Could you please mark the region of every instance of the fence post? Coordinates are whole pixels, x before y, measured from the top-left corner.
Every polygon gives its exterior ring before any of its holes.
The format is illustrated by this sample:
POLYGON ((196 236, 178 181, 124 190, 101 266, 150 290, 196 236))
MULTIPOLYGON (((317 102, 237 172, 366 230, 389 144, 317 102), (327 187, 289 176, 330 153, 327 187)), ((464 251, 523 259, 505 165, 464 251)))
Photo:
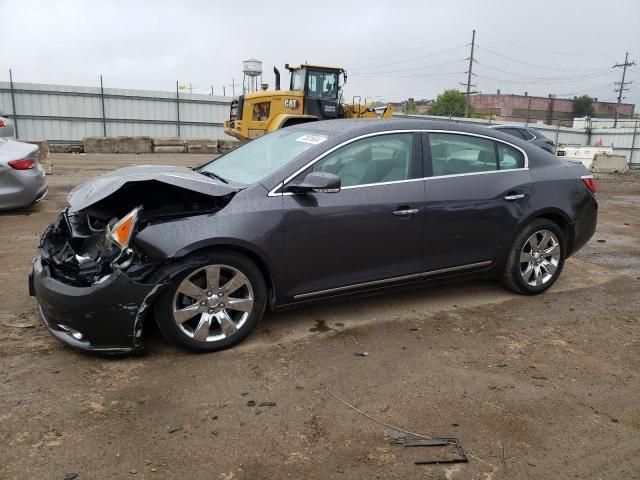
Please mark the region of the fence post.
POLYGON ((556 147, 558 145, 559 135, 560 122, 559 119, 556 126, 555 139, 555 143, 556 147))
POLYGON ((9 69, 10 81, 10 91, 12 106, 15 135, 16 139, 19 139, 18 121, 17 117, 15 97, 15 92, 11 69, 9 69))
POLYGON ((176 81, 176 114, 177 112, 176 120, 177 132, 177 136, 179 139, 181 135, 180 128, 180 114, 179 93, 179 81, 176 81))
POLYGON ((105 106, 105 101, 103 83, 103 78, 101 74, 100 76, 100 80, 101 102, 101 110, 103 129, 103 136, 106 137, 107 135, 106 119, 105 106))
POLYGON ((634 154, 635 143, 638 126, 638 122, 636 120, 634 127, 633 135, 632 139, 629 163, 630 168, 633 162, 634 154))

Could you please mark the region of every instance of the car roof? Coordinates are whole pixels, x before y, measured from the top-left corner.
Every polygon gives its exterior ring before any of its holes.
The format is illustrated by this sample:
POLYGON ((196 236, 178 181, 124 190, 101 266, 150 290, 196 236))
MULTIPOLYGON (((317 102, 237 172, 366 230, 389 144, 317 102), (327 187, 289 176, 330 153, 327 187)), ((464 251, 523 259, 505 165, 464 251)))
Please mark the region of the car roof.
MULTIPOLYGON (((529 166, 550 162, 549 158, 535 159, 532 163, 532 158, 539 157, 546 152, 541 149, 522 139, 496 129, 491 129, 484 125, 477 125, 427 119, 398 117, 391 119, 340 119, 308 122, 287 127, 283 130, 292 131, 300 131, 311 134, 325 135, 329 138, 302 153, 293 162, 293 166, 283 166, 282 170, 287 172, 286 176, 302 167, 322 153, 353 139, 364 135, 394 131, 410 130, 423 130, 466 133, 482 136, 515 146, 525 152, 529 160, 529 166)), ((276 187, 282 180, 283 176, 282 171, 277 171, 262 182, 265 187, 270 190, 276 187)))
MULTIPOLYGON (((392 130, 448 130, 486 135, 489 133, 492 137, 496 134, 487 131, 487 127, 483 125, 475 125, 453 122, 422 119, 415 119, 395 118, 393 119, 341 119, 312 122, 295 125, 287 128, 308 131, 324 132, 330 135, 337 135, 356 136, 369 133, 382 132, 392 130)), ((496 138, 504 138, 501 136, 496 138)))

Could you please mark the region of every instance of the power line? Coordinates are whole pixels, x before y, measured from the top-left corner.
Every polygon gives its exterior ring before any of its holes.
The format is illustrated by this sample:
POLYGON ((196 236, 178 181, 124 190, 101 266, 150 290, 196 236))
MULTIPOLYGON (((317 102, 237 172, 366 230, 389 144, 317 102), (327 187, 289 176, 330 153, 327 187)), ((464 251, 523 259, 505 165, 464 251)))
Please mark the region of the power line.
POLYGON ((413 61, 431 57, 454 51, 466 47, 466 43, 465 45, 461 45, 450 49, 440 51, 425 55, 420 56, 405 60, 395 62, 364 66, 358 67, 353 68, 357 71, 363 69, 382 67, 400 64, 407 63, 413 61))
POLYGON ((571 72, 590 72, 602 70, 605 68, 591 69, 582 70, 572 69, 565 69, 545 66, 528 63, 499 53, 478 44, 478 48, 489 53, 504 59, 535 68, 550 70, 558 71, 571 72))
POLYGON ((558 94, 559 97, 566 97, 579 95, 583 94, 587 91, 593 91, 598 89, 607 87, 610 88, 611 84, 610 82, 606 83, 593 86, 586 87, 582 89, 582 91, 566 93, 558 94))
POLYGON ((591 76, 587 76, 579 78, 575 78, 563 80, 540 81, 522 80, 516 80, 500 78, 492 77, 481 74, 477 76, 482 79, 487 79, 510 84, 533 85, 551 85, 555 84, 576 83, 583 82, 583 81, 601 77, 606 76, 612 74, 602 74, 591 76))
POLYGON ((411 71, 418 72, 422 69, 429 68, 433 68, 462 62, 466 62, 466 59, 459 59, 453 61, 445 62, 438 64, 418 66, 416 67, 389 71, 375 72, 377 71, 367 72, 350 72, 349 75, 354 76, 377 75, 395 73, 399 73, 411 71))
POLYGON ((352 74, 349 76, 354 76, 362 78, 373 78, 378 77, 391 76, 395 78, 414 78, 431 77, 438 76, 459 75, 467 71, 457 71, 455 72, 438 72, 422 74, 411 74, 399 75, 391 74, 387 75, 378 73, 374 74, 352 74))
MULTIPOLYGON (((440 40, 435 42, 430 42, 429 45, 424 45, 419 47, 415 47, 408 49, 403 47, 400 53, 404 54, 416 51, 421 51, 427 48, 447 43, 453 40, 456 40, 466 35, 466 33, 460 33, 456 35, 449 36, 445 39, 440 40)), ((395 51, 396 52, 379 55, 377 55, 366 57, 359 57, 358 60, 371 60, 376 59, 376 60, 389 57, 393 57, 397 56, 399 52, 395 51)), ((348 62, 344 62, 342 63, 348 64, 348 62)), ((363 66, 358 68, 364 68, 363 66)))
POLYGON ((540 52, 543 53, 555 55, 560 55, 582 57, 608 57, 611 55, 605 54, 597 54, 591 53, 587 54, 573 53, 553 51, 539 49, 527 46, 520 45, 515 43, 509 42, 497 37, 483 33, 482 35, 499 42, 504 44, 527 50, 540 52))
MULTIPOLYGON (((476 63, 492 70, 516 76, 523 78, 535 80, 548 80, 552 81, 561 80, 566 80, 580 78, 594 78, 600 75, 595 75, 595 71, 593 76, 589 76, 584 74, 550 77, 545 76, 541 77, 520 74, 515 72, 510 71, 491 66, 482 62, 476 61, 476 63)), ((603 69, 601 73, 605 74, 609 74, 613 73, 612 67, 611 68, 603 69)))
POLYGON ((618 93, 618 94, 615 118, 614 123, 614 128, 616 127, 618 122, 620 105, 623 98, 623 93, 625 90, 629 90, 629 88, 625 88, 625 83, 630 84, 633 82, 629 81, 625 82, 625 79, 627 68, 628 67, 635 65, 635 62, 628 62, 628 52, 626 52, 625 57, 625 62, 622 64, 615 64, 612 68, 623 68, 622 73, 622 77, 620 82, 615 82, 616 85, 619 85, 619 88, 613 90, 618 93))

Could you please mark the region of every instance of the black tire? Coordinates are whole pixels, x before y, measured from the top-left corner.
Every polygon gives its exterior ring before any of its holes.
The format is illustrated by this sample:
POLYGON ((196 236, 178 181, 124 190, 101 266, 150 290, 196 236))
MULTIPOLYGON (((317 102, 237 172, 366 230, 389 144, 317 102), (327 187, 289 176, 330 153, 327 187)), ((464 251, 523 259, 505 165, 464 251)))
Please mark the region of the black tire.
MULTIPOLYGON (((178 263, 171 265, 167 273, 171 280, 171 285, 162 292, 154 303, 154 310, 157 323, 162 334, 169 342, 187 350, 200 353, 212 352, 232 347, 248 336, 254 329, 260 321, 264 313, 267 297, 267 290, 264 278, 256 265, 248 258, 235 252, 219 251, 188 257, 178 263), (233 333, 221 339, 198 340, 193 338, 189 334, 195 332, 201 317, 201 312, 196 313, 193 318, 179 325, 174 318, 173 308, 176 302, 192 302, 196 299, 177 292, 184 280, 194 275, 191 279, 200 280, 202 275, 206 276, 206 272, 200 272, 205 266, 222 266, 219 284, 223 286, 225 272, 230 272, 229 279, 233 274, 233 270, 241 273, 249 282, 249 287, 243 286, 246 292, 253 292, 246 295, 252 297, 253 303, 252 309, 239 328, 233 333), (189 333, 189 328, 194 330, 189 333)), ((225 335, 222 329, 222 322, 214 323, 218 320, 211 320, 212 328, 220 328, 220 333, 214 332, 213 337, 225 335)), ((214 291, 211 302, 216 302, 216 296, 214 291)), ((231 310, 231 315, 236 315, 236 310, 231 310)), ((211 308, 208 303, 204 310, 211 308)), ((208 289, 205 283, 203 290, 208 289)), ((229 312, 229 308, 223 310, 229 312)), ((196 301, 194 305, 200 303, 196 301)))
MULTIPOLYGON (((551 220, 542 218, 533 220, 521 230, 510 249, 500 276, 501 283, 507 288, 521 294, 530 295, 542 293, 553 285, 561 273, 565 260, 567 244, 565 235, 559 226, 551 220), (544 231, 551 232, 557 240, 559 248, 558 258, 552 260, 550 256, 542 259, 543 263, 548 259, 558 262, 552 274, 544 268, 550 268, 554 265, 541 267, 542 277, 551 276, 539 285, 533 285, 524 279, 524 272, 528 272, 529 265, 520 261, 524 249, 530 252, 531 244, 525 245, 533 235, 537 234, 536 239, 541 239, 544 231)), ((537 272, 533 271, 530 281, 535 282, 537 272)), ((534 260, 539 262, 541 257, 534 260)))

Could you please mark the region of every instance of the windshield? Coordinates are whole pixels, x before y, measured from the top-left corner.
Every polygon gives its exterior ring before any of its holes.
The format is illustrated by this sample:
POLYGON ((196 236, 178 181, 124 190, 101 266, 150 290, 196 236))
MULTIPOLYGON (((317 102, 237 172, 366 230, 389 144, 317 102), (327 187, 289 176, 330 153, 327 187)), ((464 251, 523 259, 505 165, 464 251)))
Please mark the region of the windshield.
POLYGON ((201 173, 211 173, 228 181, 245 184, 252 184, 260 181, 305 151, 327 140, 329 135, 306 131, 282 129, 254 140, 234 150, 203 166, 198 169, 201 173))
POLYGON ((337 74, 333 72, 309 71, 308 74, 308 94, 310 97, 321 98, 331 98, 333 99, 337 98, 338 88, 338 78, 337 74))

